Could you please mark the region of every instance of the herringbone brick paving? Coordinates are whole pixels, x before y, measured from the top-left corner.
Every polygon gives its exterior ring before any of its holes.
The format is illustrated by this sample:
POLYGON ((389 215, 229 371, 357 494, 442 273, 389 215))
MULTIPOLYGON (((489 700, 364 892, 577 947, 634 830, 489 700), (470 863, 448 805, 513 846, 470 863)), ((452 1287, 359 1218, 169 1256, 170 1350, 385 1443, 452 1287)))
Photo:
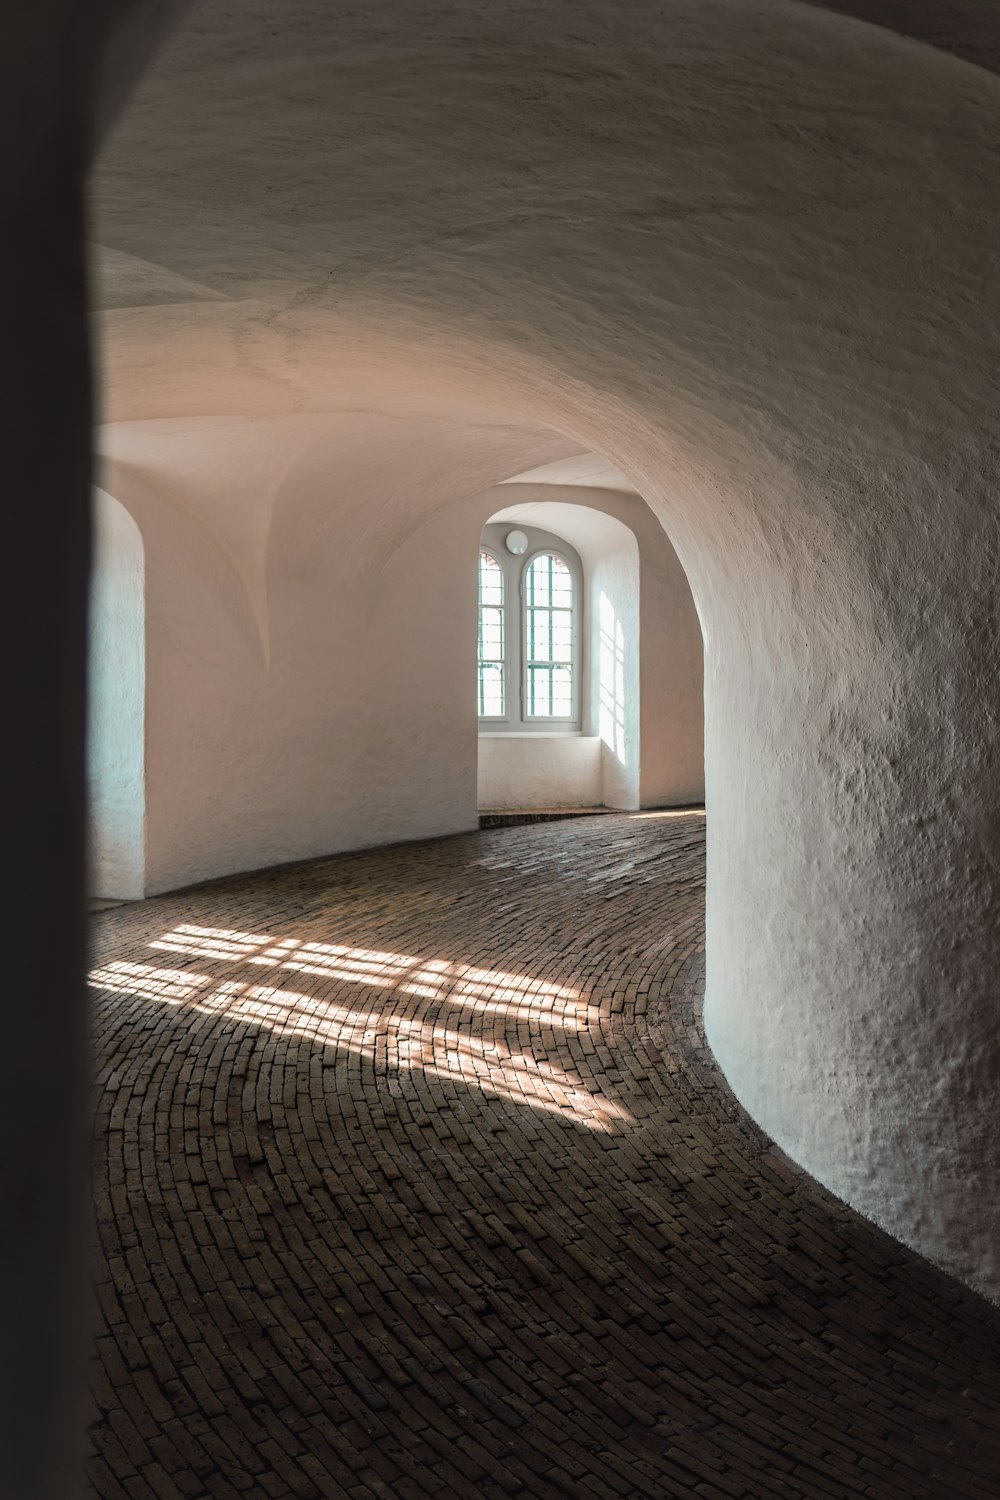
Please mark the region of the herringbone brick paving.
POLYGON ((103 1500, 231 1500, 235 1497, 677 1497, 976 1497, 1000 1496, 1000 1314, 831 1198, 768 1142, 735 1104, 704 1046, 699 1021, 703 966, 703 821, 691 816, 611 817, 514 828, 312 863, 104 912, 93 918, 97 1069, 98 1329, 88 1493, 103 1500))

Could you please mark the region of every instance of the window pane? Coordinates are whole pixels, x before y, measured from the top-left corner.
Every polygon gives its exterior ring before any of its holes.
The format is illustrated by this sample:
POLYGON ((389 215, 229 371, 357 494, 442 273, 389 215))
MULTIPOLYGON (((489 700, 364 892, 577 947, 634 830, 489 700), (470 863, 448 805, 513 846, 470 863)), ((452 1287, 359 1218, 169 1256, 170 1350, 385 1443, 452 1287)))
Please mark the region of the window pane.
POLYGON ((504 578, 502 569, 494 557, 482 549, 479 556, 478 669, 478 714, 483 717, 503 717, 506 712, 504 658, 505 651, 504 608, 504 578))
POLYGON ((573 601, 572 576, 567 565, 553 556, 550 560, 552 565, 551 588, 551 602, 554 607, 571 608, 573 601))
POLYGON ((558 666, 552 669, 552 714, 556 717, 571 717, 573 709, 572 672, 570 667, 558 666))
POLYGON ((481 717, 499 717, 504 715, 504 681, 502 667, 495 664, 481 663, 479 667, 479 697, 478 712, 481 717))
POLYGON ((528 671, 527 712, 530 717, 551 716, 550 696, 551 676, 551 668, 545 667, 529 666, 528 671))
POLYGON ((528 662, 546 662, 551 660, 551 651, 550 628, 551 619, 549 610, 533 608, 528 610, 528 631, 527 654, 528 662))
POLYGON ((565 562, 552 553, 542 553, 532 560, 525 574, 525 656, 526 670, 525 713, 527 717, 573 718, 573 690, 574 589, 572 572, 565 562))
POLYGON ((529 567, 527 575, 527 600, 529 607, 549 607, 551 592, 551 565, 552 559, 550 554, 541 554, 533 560, 529 567))
POLYGON ((552 623, 552 651, 551 656, 553 661, 570 663, 572 656, 572 616, 569 612, 559 611, 554 613, 552 623))
POLYGON ((481 658, 499 661, 503 656, 503 615, 501 610, 485 606, 480 612, 480 647, 479 654, 481 658))
POLYGON ((479 574, 480 602, 488 605, 503 606, 503 573, 497 561, 488 552, 480 551, 479 574))
POLYGON ((526 717, 572 718, 573 714, 573 679, 571 666, 545 666, 529 665, 526 698, 526 717))

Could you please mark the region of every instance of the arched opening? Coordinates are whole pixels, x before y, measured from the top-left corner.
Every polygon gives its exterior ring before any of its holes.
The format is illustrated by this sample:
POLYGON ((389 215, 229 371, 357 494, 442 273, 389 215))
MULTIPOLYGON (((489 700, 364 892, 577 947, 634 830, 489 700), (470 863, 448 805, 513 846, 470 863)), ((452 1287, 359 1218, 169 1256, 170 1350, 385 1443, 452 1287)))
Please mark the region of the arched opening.
POLYGON ((89 643, 88 748, 87 760, 90 828, 90 893, 97 898, 136 899, 145 895, 145 570, 143 541, 135 521, 118 501, 101 489, 94 491, 94 554, 90 590, 89 643))
POLYGON ((582 627, 586 599, 580 554, 563 538, 534 528, 527 530, 493 521, 484 528, 479 549, 478 658, 478 714, 481 733, 569 734, 581 731, 586 659, 582 627))
MULTIPOLYGON (((365 9, 340 11, 327 35, 307 6, 276 27, 267 7, 205 7, 163 62, 116 146, 95 218, 125 263, 103 363, 117 419, 310 410, 329 352, 411 320, 429 350, 454 349, 457 374, 505 369, 511 389, 550 388, 571 432, 615 455, 677 528, 709 624, 710 1036, 738 1095, 795 1158, 896 1232, 997 1294, 995 1171, 999 1155, 995 984, 998 796, 995 378, 998 328, 989 168, 1000 160, 994 50, 963 7, 829 0, 830 9, 889 24, 870 27, 810 4, 680 0, 658 7, 551 7, 533 33, 522 7, 497 4, 454 18, 413 6, 380 28, 365 9), (677 447, 692 459, 679 482, 677 447), (223 378, 228 340, 236 378, 223 378)), ((13 494, 31 496, 14 607, 37 624, 37 651, 17 666, 12 701, 37 738, 18 754, 13 848, 44 881, 25 885, 75 953, 79 711, 87 389, 79 299, 77 158, 65 143, 93 138, 87 76, 120 99, 132 58, 168 5, 117 7, 106 67, 84 24, 65 30, 58 5, 28 26, 12 75, 11 119, 52 108, 52 125, 27 133, 15 185, 11 294, 13 494)), ((75 1138, 65 1124, 81 1073, 64 1038, 75 1033, 73 962, 49 964, 27 913, 32 972, 14 975, 32 1030, 11 1050, 30 1085, 12 1139, 35 1142, 57 1199, 75 1138), (54 1117, 37 1120, 37 1078, 53 1079, 54 1117)), ((65 1286, 15 1274, 20 1386, 56 1364, 45 1325, 65 1286)), ((58 1223, 49 1197, 17 1156, 9 1179, 24 1232, 58 1223)), ((196 859, 242 860, 254 840, 214 853, 205 836, 196 859)), ((900 1326, 875 1315, 871 1338, 890 1347, 900 1326)), ((390 739, 381 726, 356 751, 362 765, 390 739)), ((20 1405, 10 1426, 47 1457, 20 1405)), ((787 1405, 772 1363, 758 1389, 787 1405)))
POLYGON ((701 625, 686 573, 658 517, 630 480, 597 452, 585 452, 516 475, 493 490, 494 502, 509 501, 492 515, 502 533, 511 527, 539 527, 572 543, 580 557, 586 619, 583 632, 582 732, 598 740, 604 806, 625 810, 698 805, 704 800, 703 638, 701 625))
POLYGON ((480 569, 480 622, 503 618, 501 671, 482 663, 479 674, 503 677, 503 713, 479 715, 478 802, 481 813, 639 807, 639 558, 635 536, 619 520, 584 506, 535 502, 499 511, 484 527, 479 553, 493 564, 480 569), (483 600, 483 582, 488 590, 495 571, 503 580, 502 616, 483 600))
MULTIPOLYGON (((994 79, 890 34, 805 6, 681 0, 607 31, 601 15, 565 6, 546 31, 560 69, 524 43, 522 12, 501 4, 452 29, 418 6, 376 44, 360 12, 326 36, 246 19, 261 84, 244 103, 231 70, 233 11, 216 7, 178 35, 105 164, 101 231, 137 274, 117 278, 106 326, 109 423, 343 413, 357 434, 394 403, 428 434, 441 417, 475 435, 452 473, 465 496, 509 470, 482 462, 483 447, 515 449, 531 424, 544 452, 514 462, 543 464, 586 446, 615 462, 671 530, 706 624, 708 855, 707 1033, 738 1097, 786 1150, 845 1198, 962 1272, 996 1285, 995 1228, 978 1183, 998 1159, 993 975, 1000 947, 994 922, 997 726, 989 711, 995 648, 992 227, 978 210, 984 168, 999 152, 994 79), (195 75, 199 137, 217 131, 220 152, 188 152, 195 75), (200 245, 177 201, 182 183, 204 233, 200 245), (286 122, 294 116, 303 145, 290 171, 286 122)), ((273 723, 238 705, 216 741, 250 746, 240 784, 206 753, 217 782, 183 875, 277 854, 257 819, 285 820, 284 856, 419 833, 431 820, 438 832, 475 812, 474 757, 429 700, 418 734, 392 693, 339 672, 312 713, 261 685, 273 723), (358 815, 354 768, 364 768, 370 792, 358 815), (344 754, 298 757, 324 738, 344 754), (348 768, 341 788, 323 783, 330 763, 348 768)), ((345 589, 367 611, 406 545, 418 550, 447 501, 414 436, 392 476, 383 449, 345 459, 341 491, 328 473, 301 510, 299 581, 327 605, 337 596, 316 570, 323 550, 374 560, 374 584, 353 561, 345 589)), ((385 617, 392 663, 417 652, 413 621, 385 617)), ((303 645, 275 623, 270 675, 303 645)), ((244 509, 238 494, 212 518, 216 536, 244 509)), ((192 763, 189 825, 209 782, 192 763)), ((464 703, 472 745, 472 631, 464 703)))

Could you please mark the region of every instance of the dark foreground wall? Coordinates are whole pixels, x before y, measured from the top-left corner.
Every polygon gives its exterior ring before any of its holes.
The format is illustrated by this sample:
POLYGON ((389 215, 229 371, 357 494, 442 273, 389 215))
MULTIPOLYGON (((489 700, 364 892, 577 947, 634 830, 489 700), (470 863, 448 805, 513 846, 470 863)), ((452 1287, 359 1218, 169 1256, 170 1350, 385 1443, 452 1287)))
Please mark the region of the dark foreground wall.
POLYGON ((83 267, 82 186, 94 130, 92 102, 100 78, 105 120, 124 93, 169 7, 34 0, 0 9, 0 170, 5 187, 5 232, 0 244, 0 318, 5 344, 4 423, 6 576, 0 606, 5 651, 4 732, 0 746, 0 781, 6 794, 3 849, 6 1077, 0 1098, 0 1214, 4 1228, 0 1294, 3 1359, 0 1366, 0 1494, 7 1500, 48 1500, 77 1489, 79 1377, 85 1325, 86 1018, 83 997, 83 777, 85 622, 88 565, 91 399, 83 267))

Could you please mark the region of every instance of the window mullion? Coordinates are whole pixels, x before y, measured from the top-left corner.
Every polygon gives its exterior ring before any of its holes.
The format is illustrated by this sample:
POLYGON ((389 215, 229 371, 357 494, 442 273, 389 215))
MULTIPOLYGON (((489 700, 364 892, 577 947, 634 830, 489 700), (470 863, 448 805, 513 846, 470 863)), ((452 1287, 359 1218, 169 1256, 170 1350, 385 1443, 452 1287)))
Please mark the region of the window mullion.
POLYGON ((481 547, 479 642, 479 709, 483 721, 495 720, 499 727, 557 731, 579 723, 580 666, 579 619, 582 589, 578 561, 562 556, 556 546, 543 546, 528 558, 507 555, 498 539, 494 553, 489 530, 481 547))

